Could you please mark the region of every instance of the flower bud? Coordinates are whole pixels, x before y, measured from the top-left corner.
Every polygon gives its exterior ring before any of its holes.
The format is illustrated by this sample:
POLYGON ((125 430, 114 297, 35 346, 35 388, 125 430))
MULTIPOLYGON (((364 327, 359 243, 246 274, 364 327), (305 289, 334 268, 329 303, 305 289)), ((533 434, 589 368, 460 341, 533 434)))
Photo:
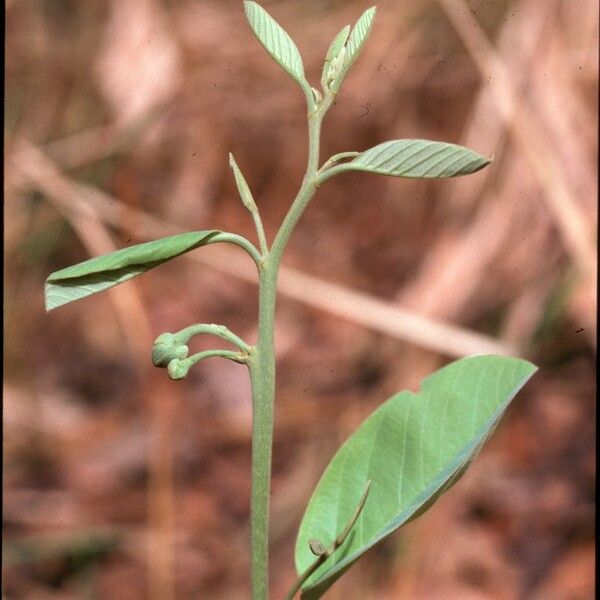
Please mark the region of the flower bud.
POLYGON ((161 334, 155 339, 154 344, 174 344, 175 342, 175 335, 169 332, 166 332, 161 334))
POLYGON ((187 356, 190 349, 184 344, 178 343, 174 335, 170 333, 163 333, 156 338, 152 350, 152 361, 154 366, 163 368, 167 367, 170 361, 174 359, 184 360, 187 356))
POLYGON ((169 362, 168 367, 168 372, 171 379, 177 380, 185 378, 189 370, 190 366, 185 360, 180 360, 176 358, 169 362))

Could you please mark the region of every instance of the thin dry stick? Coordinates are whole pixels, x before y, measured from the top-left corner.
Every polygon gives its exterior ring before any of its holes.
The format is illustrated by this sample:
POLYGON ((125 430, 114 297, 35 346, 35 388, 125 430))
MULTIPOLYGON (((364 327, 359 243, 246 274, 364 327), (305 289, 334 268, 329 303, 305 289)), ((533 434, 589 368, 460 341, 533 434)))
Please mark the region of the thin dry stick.
MULTIPOLYGON (((498 186, 481 197, 479 206, 468 227, 460 231, 455 231, 449 240, 443 235, 423 263, 418 278, 402 291, 400 299, 417 306, 427 315, 439 318, 452 319, 464 312, 467 306, 476 304, 491 283, 488 273, 492 266, 505 264, 507 249, 517 244, 528 249, 535 260, 544 259, 533 271, 538 272, 552 268, 551 255, 540 244, 541 230, 551 230, 551 221, 544 215, 534 234, 521 240, 521 224, 531 211, 529 207, 505 200, 514 196, 516 186, 523 186, 523 164, 514 156, 510 156, 504 168, 504 175, 498 186)), ((510 299, 501 294, 495 297, 498 303, 510 299)), ((523 269, 527 273, 533 269, 523 269)))
MULTIPOLYGON (((150 407, 153 445, 151 444, 148 460, 150 465, 149 498, 150 524, 152 538, 149 543, 150 557, 149 571, 151 596, 157 600, 168 600, 174 598, 173 575, 173 515, 172 452, 173 402, 165 402, 165 398, 170 392, 163 388, 163 393, 156 394, 156 385, 164 388, 162 377, 148 377, 146 365, 138 362, 138 357, 145 356, 152 341, 151 329, 143 301, 135 284, 127 289, 114 289, 109 291, 118 321, 137 365, 141 380, 149 383, 141 396, 152 399, 150 407)), ((68 180, 56 173, 50 178, 46 172, 36 183, 40 189, 71 225, 91 256, 106 254, 117 249, 116 245, 99 218, 68 180)))
MULTIPOLYGON (((446 323, 418 315, 365 293, 360 292, 307 275, 289 267, 280 267, 278 291, 290 298, 366 327, 452 357, 460 357, 488 353, 504 355, 514 354, 514 348, 491 337, 446 323)), ((181 233, 183 229, 131 208, 109 195, 89 185, 79 184, 69 181, 70 192, 93 207, 98 217, 115 226, 122 227, 125 222, 138 222, 148 237, 159 237, 181 233)), ((256 283, 255 274, 249 263, 235 260, 237 250, 224 247, 214 248, 206 247, 203 251, 186 254, 189 258, 202 264, 249 282, 256 283)), ((20 161, 15 165, 37 186, 45 185, 46 178, 66 179, 40 151, 30 146, 27 154, 20 153, 20 161)), ((140 234, 127 224, 126 230, 133 235, 140 234)))
POLYGON ((595 221, 597 217, 597 175, 591 150, 595 147, 597 138, 597 129, 589 125, 597 122, 597 114, 593 105, 588 105, 573 72, 573 57, 568 57, 566 34, 556 26, 549 37, 547 48, 532 80, 531 91, 531 102, 536 105, 539 116, 552 139, 552 145, 563 164, 566 173, 570 175, 570 183, 586 212, 588 219, 593 215, 595 221))
MULTIPOLYGON (((401 300, 417 300, 427 313, 448 319, 458 312, 473 292, 473 284, 478 281, 477 270, 483 268, 507 240, 504 234, 499 237, 501 230, 507 228, 509 216, 485 209, 474 221, 466 236, 458 231, 449 252, 449 241, 442 239, 423 262, 419 275, 397 296, 401 300), (472 251, 482 244, 487 249, 484 253, 472 251)), ((528 70, 537 65, 537 71, 548 71, 552 56, 548 57, 548 37, 557 33, 552 26, 558 5, 557 0, 551 0, 541 12, 537 0, 524 0, 519 9, 520 19, 508 19, 498 36, 497 50, 509 68, 515 89, 522 89, 528 70)), ((461 137, 465 146, 477 147, 483 138, 491 149, 497 146, 506 130, 505 120, 496 118, 497 111, 494 105, 493 88, 482 85, 466 130, 461 137)), ((448 201, 462 204, 465 198, 478 198, 483 192, 489 177, 456 179, 449 190, 448 201)), ((541 109, 551 97, 568 95, 568 85, 561 93, 543 76, 536 85, 545 87, 545 93, 538 96, 541 109)), ((523 182, 522 169, 510 159, 503 182, 523 182)), ((576 138, 565 139, 563 134, 563 145, 556 150, 566 156, 564 146, 571 147, 570 155, 581 158, 583 148, 579 148, 576 138)), ((518 220, 522 218, 522 209, 516 204, 504 202, 505 210, 518 220)), ((534 252, 538 252, 540 246, 535 243, 535 236, 530 236, 522 241, 534 252)), ((501 337, 518 346, 525 342, 526 336, 501 337)), ((546 124, 554 129, 568 126, 555 119, 546 124)), ((500 192, 489 199, 496 207, 496 197, 509 198, 510 194, 500 192)), ((584 170, 581 183, 583 189, 591 189, 585 183, 584 170)), ((527 288, 523 293, 529 296, 531 292, 527 288)), ((543 264, 547 268, 552 265, 548 261, 543 264)), ((536 297, 540 302, 544 299, 536 293, 536 297)), ((586 327, 586 331, 593 331, 595 327, 586 327)))
MULTIPOLYGON (((536 54, 540 54, 540 48, 548 34, 548 22, 557 9, 558 0, 546 0, 544 12, 539 9, 539 0, 521 0, 519 9, 520 19, 508 19, 501 29, 496 40, 497 50, 510 71, 515 89, 521 93, 528 82, 529 73, 536 64, 536 54)), ((497 111, 494 105, 493 89, 483 83, 480 86, 464 130, 461 135, 460 143, 468 147, 480 147, 483 140, 489 152, 498 152, 507 134, 506 119, 498 118, 497 111)), ((477 203, 494 176, 495 169, 486 169, 481 177, 455 179, 448 187, 447 202, 456 204, 465 202, 465 198, 477 203)))
POLYGON ((517 97, 512 81, 501 59, 473 16, 464 0, 438 0, 441 6, 463 42, 469 51, 475 64, 494 92, 494 99, 511 132, 521 145, 545 192, 544 196, 553 215, 566 247, 586 280, 595 286, 596 272, 596 255, 590 227, 580 210, 564 179, 560 165, 545 143, 545 136, 532 113, 521 98, 517 97))
POLYGON ((320 280, 290 268, 281 269, 279 282, 287 295, 333 314, 381 332, 453 357, 460 357, 475 354, 491 354, 510 355, 515 353, 511 347, 487 336, 412 313, 401 308, 394 304, 380 300, 370 295, 320 280))
MULTIPOLYGON (((168 109, 170 100, 166 100, 148 109, 128 122, 120 124, 114 123, 106 125, 92 127, 43 144, 37 148, 64 170, 79 168, 98 161, 112 154, 129 150, 149 128, 158 122, 168 109)), ((26 159, 28 146, 23 146, 22 139, 18 139, 13 157, 16 162, 26 159), (26 154, 19 154, 22 149, 26 154)), ((12 186, 18 186, 20 181, 12 181, 12 186)))
MULTIPOLYGON (((464 211, 467 203, 476 203, 479 208, 468 229, 457 227, 448 231, 451 237, 442 236, 423 259, 418 274, 397 296, 400 301, 416 302, 428 314, 446 318, 462 310, 465 302, 479 285, 479 277, 495 257, 510 228, 508 224, 509 217, 502 214, 502 209, 513 212, 517 206, 498 197, 496 188, 485 198, 496 169, 488 169, 480 176, 472 178, 457 178, 449 186, 446 203, 457 205, 464 211), (449 291, 454 301, 448 302, 449 291), (500 236, 499 228, 505 230, 500 236), (482 244, 486 251, 480 252, 482 244), (493 202, 491 210, 487 205, 493 202)), ((556 0, 549 0, 545 11, 539 11, 538 0, 524 0, 520 6, 521 19, 509 19, 501 30, 497 39, 498 50, 506 59, 516 85, 521 88, 546 28, 547 13, 555 8, 556 0)), ((489 152, 498 151, 506 134, 506 125, 503 119, 498 119, 493 102, 493 92, 489 86, 481 85, 467 124, 461 136, 461 143, 467 147, 480 147, 483 139, 489 152)), ((512 162, 505 167, 508 173, 519 167, 512 162)), ((510 181, 511 175, 505 176, 502 181, 510 181)))

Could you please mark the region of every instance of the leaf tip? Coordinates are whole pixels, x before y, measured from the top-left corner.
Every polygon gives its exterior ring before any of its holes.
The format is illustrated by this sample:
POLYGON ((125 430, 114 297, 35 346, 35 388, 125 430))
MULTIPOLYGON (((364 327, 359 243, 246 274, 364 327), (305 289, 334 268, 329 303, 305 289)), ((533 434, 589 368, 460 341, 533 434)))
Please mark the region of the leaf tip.
POLYGON ((377 12, 377 8, 375 4, 373 6, 364 11, 363 15, 360 17, 363 18, 368 19, 368 25, 369 29, 372 25, 372 24, 377 12))
POLYGON ((524 359, 520 359, 521 361, 527 365, 530 370, 530 374, 529 377, 533 376, 538 370, 539 372, 539 367, 535 364, 530 361, 524 359))
POLYGON ((44 304, 46 312, 49 312, 59 306, 56 301, 52 299, 51 291, 54 286, 47 280, 44 286, 44 304))
POLYGON ((475 167, 471 173, 474 173, 483 169, 489 165, 493 160, 493 155, 492 157, 488 157, 480 156, 480 164, 475 167))
POLYGON ((260 6, 255 2, 251 0, 244 0, 243 5, 244 3, 244 9, 246 16, 249 21, 251 20, 251 12, 260 6))

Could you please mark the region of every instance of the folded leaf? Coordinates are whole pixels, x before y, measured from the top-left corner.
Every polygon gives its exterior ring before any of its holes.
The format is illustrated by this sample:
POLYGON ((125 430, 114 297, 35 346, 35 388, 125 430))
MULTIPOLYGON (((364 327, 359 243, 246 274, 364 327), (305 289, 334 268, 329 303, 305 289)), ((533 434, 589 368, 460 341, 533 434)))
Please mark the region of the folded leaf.
POLYGON ((332 85, 332 89, 337 92, 350 69, 358 57, 370 32, 376 12, 376 7, 373 6, 365 11, 358 20, 351 32, 345 45, 346 49, 343 65, 338 76, 332 85))
POLYGON ((376 7, 374 6, 365 11, 358 20, 353 29, 348 39, 347 46, 347 59, 350 64, 354 62, 360 53, 365 42, 370 32, 376 12, 376 7))
POLYGON ((340 31, 331 43, 325 58, 325 63, 329 63, 337 56, 338 56, 342 48, 345 44, 347 40, 350 33, 350 27, 351 26, 347 25, 340 31))
POLYGON ((432 178, 451 177, 473 173, 481 169, 490 163, 490 159, 484 157, 464 147, 450 143, 421 140, 405 139, 385 142, 363 152, 351 161, 340 165, 336 170, 341 171, 362 171, 392 176, 412 178, 432 178))
POLYGON ((297 47, 287 32, 256 2, 245 0, 244 5, 246 15, 251 28, 262 45, 277 63, 296 80, 303 90, 310 92, 310 87, 305 77, 301 56, 297 47))
POLYGON ((327 86, 331 79, 330 68, 331 64, 340 54, 348 38, 350 31, 350 26, 348 25, 341 30, 331 43, 325 58, 321 80, 322 85, 324 90, 327 86))
POLYGON ((314 561, 309 545, 309 539, 318 538, 324 546, 329 545, 353 511, 367 480, 371 480, 371 490, 363 510, 347 540, 303 585, 302 599, 310 600, 318 599, 344 571, 373 545, 403 524, 422 513, 463 474, 493 430, 511 400, 536 370, 535 366, 523 360, 490 355, 461 359, 441 369, 424 380, 418 394, 404 391, 394 396, 376 410, 345 443, 331 461, 311 498, 300 527, 296 545, 295 559, 299 575, 314 561))
POLYGON ((251 213, 257 210, 256 205, 249 187, 244 176, 238 166, 232 153, 229 153, 229 159, 230 167, 232 168, 238 191, 243 204, 251 213))
POLYGON ((216 230, 185 233, 121 249, 106 255, 96 257, 55 272, 47 278, 45 288, 45 304, 48 311, 70 302, 81 299, 124 282, 182 254, 209 243, 221 232, 216 230))

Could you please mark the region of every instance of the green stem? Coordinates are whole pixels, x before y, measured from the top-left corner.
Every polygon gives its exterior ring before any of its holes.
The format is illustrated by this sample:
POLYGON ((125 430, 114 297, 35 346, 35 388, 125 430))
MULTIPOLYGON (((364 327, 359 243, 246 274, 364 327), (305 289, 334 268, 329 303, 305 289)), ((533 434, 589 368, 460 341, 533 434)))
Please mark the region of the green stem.
POLYGON ((322 122, 325 113, 331 104, 333 98, 327 96, 319 107, 313 112, 309 112, 308 125, 309 142, 307 170, 300 189, 281 226, 273 243, 271 254, 277 270, 286 245, 298 221, 318 188, 319 182, 317 177, 319 156, 320 135, 322 122))
POLYGON ((250 346, 240 338, 234 334, 225 326, 216 324, 198 323, 185 328, 173 335, 177 343, 187 344, 192 337, 202 334, 210 334, 221 338, 231 343, 247 354, 250 350, 250 346))
POLYGON ((249 355, 245 352, 238 352, 222 349, 216 349, 199 352, 185 359, 175 358, 169 361, 167 368, 170 378, 174 380, 179 380, 186 377, 191 367, 197 363, 207 358, 216 357, 225 358, 241 364, 247 364, 249 360, 249 355))
POLYGON ((277 270, 267 257, 259 274, 259 310, 258 339, 256 347, 250 355, 248 364, 250 372, 253 404, 251 489, 251 514, 250 518, 251 536, 251 554, 252 596, 253 600, 268 600, 268 558, 269 504, 271 469, 275 380, 275 359, 273 341, 273 332, 277 270))
POLYGON ((333 97, 326 97, 318 107, 309 102, 308 132, 309 140, 308 162, 306 173, 299 191, 279 230, 269 253, 264 255, 259 267, 259 309, 258 338, 256 346, 250 353, 248 364, 251 378, 253 407, 252 448, 251 539, 252 600, 268 600, 268 534, 274 403, 275 383, 274 323, 277 281, 280 262, 286 245, 300 217, 317 189, 316 176, 318 168, 320 133, 323 116, 333 101, 333 97))
POLYGON ((216 357, 225 358, 244 365, 248 359, 248 355, 244 352, 237 352, 229 350, 219 349, 215 349, 213 350, 208 350, 197 353, 180 362, 189 365, 190 367, 207 358, 216 357))

